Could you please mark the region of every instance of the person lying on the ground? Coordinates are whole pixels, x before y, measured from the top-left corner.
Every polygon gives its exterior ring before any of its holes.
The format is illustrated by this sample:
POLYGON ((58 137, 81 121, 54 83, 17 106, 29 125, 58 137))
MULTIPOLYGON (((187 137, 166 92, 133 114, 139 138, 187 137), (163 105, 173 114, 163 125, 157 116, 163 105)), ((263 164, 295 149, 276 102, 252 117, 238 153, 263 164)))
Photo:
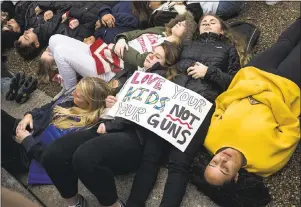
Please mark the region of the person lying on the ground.
POLYGON ((266 189, 262 186, 263 184, 258 176, 267 177, 272 175, 283 168, 287 164, 295 150, 300 140, 300 53, 301 21, 300 17, 281 34, 277 42, 265 51, 252 59, 248 66, 242 69, 236 74, 227 91, 221 94, 216 100, 216 107, 207 136, 204 140, 204 146, 213 157, 207 166, 200 172, 200 176, 194 177, 194 182, 201 191, 209 195, 211 199, 223 206, 259 206, 266 205, 270 198, 266 189))
POLYGON ((149 7, 147 7, 147 1, 131 1, 127 2, 119 2, 112 7, 108 6, 104 7, 100 10, 98 20, 95 25, 95 31, 94 35, 96 39, 100 38, 104 40, 104 42, 108 44, 113 42, 114 44, 115 36, 121 33, 131 31, 137 29, 146 29, 148 25, 145 26, 145 22, 148 21, 149 13, 149 7))
POLYGON ((226 20, 235 16, 236 15, 238 15, 242 7, 244 2, 242 1, 187 1, 186 3, 187 5, 192 4, 199 3, 203 11, 204 15, 208 14, 215 15, 219 16, 221 19, 226 20))
POLYGON ((192 13, 194 17, 194 20, 197 22, 203 14, 202 8, 198 2, 189 4, 187 6, 186 2, 171 1, 165 2, 167 1, 148 1, 149 7, 150 7, 152 11, 148 24, 150 27, 153 26, 163 26, 171 20, 169 19, 175 18, 175 16, 179 14, 183 14, 188 11, 192 13))
POLYGON ((35 109, 25 114, 22 120, 18 120, 1 110, 2 146, 1 148, 2 152, 1 165, 6 169, 13 174, 19 172, 27 171, 29 166, 28 165, 31 159, 34 159, 39 162, 43 153, 45 146, 50 144, 54 140, 68 133, 93 127, 101 121, 101 115, 103 114, 105 107, 105 100, 107 96, 112 94, 112 90, 102 79, 93 77, 85 77, 77 85, 75 89, 70 91, 63 95, 57 100, 35 109))
MULTIPOLYGON (((90 46, 82 42, 60 35, 56 35, 50 38, 49 44, 50 50, 53 55, 60 74, 63 77, 64 83, 62 91, 67 90, 76 84, 76 72, 82 76, 97 76, 102 78, 106 81, 110 81, 115 74, 114 69, 118 70, 125 68, 121 64, 115 65, 112 68, 110 63, 104 62, 102 54, 103 48, 105 43, 100 39, 97 40, 90 46), (70 51, 79 51, 75 54, 70 51), (111 67, 106 67, 107 65, 111 67)), ((117 59, 119 63, 123 61, 129 64, 137 66, 139 70, 144 70, 145 68, 149 68, 153 65, 153 61, 148 60, 146 57, 149 53, 153 52, 156 47, 165 41, 173 43, 174 42, 179 43, 183 39, 191 39, 196 25, 191 15, 186 13, 184 16, 180 16, 170 22, 165 28, 163 27, 151 28, 147 30, 138 30, 118 35, 119 39, 112 49, 119 57, 110 52, 111 60, 114 55, 113 61, 117 59), (124 48, 129 49, 126 55, 124 55, 124 48), (126 40, 131 40, 128 47, 126 40), (162 33, 166 30, 167 34, 162 33)), ((154 56, 156 61, 165 59, 166 54, 163 52, 165 54, 154 56)))
POLYGON ((2 51, 10 48, 14 46, 14 41, 18 39, 24 31, 30 28, 36 28, 40 24, 42 24, 52 18, 53 14, 61 15, 72 6, 66 2, 57 2, 51 1, 53 2, 29 1, 20 1, 15 4, 14 10, 14 16, 10 16, 11 18, 5 23, 1 25, 1 36, 2 36, 1 40, 2 46, 1 45, 2 51))
POLYGON ((91 36, 94 31, 94 24, 96 20, 96 16, 90 13, 85 13, 78 18, 80 19, 70 19, 70 21, 62 22, 62 16, 58 15, 54 15, 51 19, 43 24, 41 24, 37 27, 33 29, 26 30, 22 36, 16 41, 15 46, 19 54, 26 60, 30 60, 38 56, 41 50, 48 45, 48 42, 51 36, 55 34, 60 34, 64 35, 83 41, 87 37, 91 36))
MULTIPOLYGON (((233 77, 240 68, 239 57, 234 45, 230 44, 224 36, 225 33, 229 32, 225 23, 217 17, 209 15, 205 15, 200 20, 199 29, 198 33, 200 38, 194 41, 184 41, 182 50, 177 65, 177 69, 183 68, 185 71, 179 69, 181 75, 175 77, 175 82, 182 86, 195 92, 201 95, 212 103, 219 94, 226 90, 233 77), (190 65, 184 66, 189 61, 190 65)), ((185 193, 189 177, 189 170, 196 154, 200 147, 209 127, 212 114, 214 110, 212 108, 207 115, 185 152, 181 151, 167 142, 159 136, 148 133, 144 135, 145 139, 144 156, 143 161, 136 174, 132 187, 131 193, 127 202, 127 206, 144 206, 147 199, 155 183, 160 167, 159 163, 167 144, 170 149, 168 167, 168 176, 160 206, 171 206, 176 207, 180 206, 185 193)))

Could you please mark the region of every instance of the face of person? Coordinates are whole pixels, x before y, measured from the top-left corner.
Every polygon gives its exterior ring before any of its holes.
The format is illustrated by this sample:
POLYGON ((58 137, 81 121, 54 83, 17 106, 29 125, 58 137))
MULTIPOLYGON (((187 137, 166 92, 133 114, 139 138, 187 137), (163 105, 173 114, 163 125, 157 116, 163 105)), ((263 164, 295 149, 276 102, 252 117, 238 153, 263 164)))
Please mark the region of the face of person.
POLYGON ((158 62, 163 66, 164 64, 165 66, 165 52, 162 46, 157 46, 159 47, 156 47, 152 53, 148 54, 144 62, 144 67, 146 68, 150 68, 158 62))
POLYGON ((50 51, 48 47, 42 54, 41 57, 41 59, 45 60, 50 63, 54 62, 54 59, 51 52, 50 51))
POLYGON ((172 29, 172 34, 177 37, 180 38, 182 37, 186 30, 186 22, 184 21, 180 21, 182 22, 178 22, 172 29))
POLYGON ((38 49, 39 45, 38 39, 37 35, 31 30, 33 29, 29 29, 28 31, 27 29, 19 39, 18 42, 22 43, 20 44, 26 46, 32 44, 33 42, 38 49))
POLYGON ((207 181, 208 182, 213 185, 221 185, 226 182, 229 181, 234 178, 236 182, 238 178, 238 172, 242 165, 243 161, 241 153, 234 149, 230 148, 226 148, 215 155, 207 166, 205 170, 204 176, 207 181))
POLYGON ((7 31, 20 32, 20 28, 19 24, 14 20, 16 19, 11 19, 9 20, 8 20, 6 24, 3 26, 2 31, 7 31))
POLYGON ((74 100, 73 99, 74 104, 80 108, 84 109, 88 109, 89 105, 88 101, 82 96, 82 94, 81 90, 77 87, 76 88, 72 93, 73 98, 74 100))
POLYGON ((153 10, 157 9, 158 8, 162 5, 161 2, 162 1, 149 1, 149 7, 153 10))
POLYGON ((213 16, 208 15, 204 17, 200 24, 199 30, 201 35, 203 33, 208 33, 210 32, 218 34, 222 34, 224 33, 222 29, 221 24, 219 20, 213 16))

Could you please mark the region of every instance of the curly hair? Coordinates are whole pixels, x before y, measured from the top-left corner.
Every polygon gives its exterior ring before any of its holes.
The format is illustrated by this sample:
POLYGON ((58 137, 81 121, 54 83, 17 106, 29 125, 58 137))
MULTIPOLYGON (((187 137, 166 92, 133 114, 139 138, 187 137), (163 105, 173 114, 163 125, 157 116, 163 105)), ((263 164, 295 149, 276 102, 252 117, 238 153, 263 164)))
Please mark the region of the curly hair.
POLYGON ((17 51, 24 60, 27 61, 31 60, 37 57, 41 51, 42 47, 36 48, 34 43, 32 43, 29 45, 22 45, 21 42, 17 41, 16 40, 14 44, 17 51))
POLYGON ((186 14, 181 15, 177 15, 174 19, 172 19, 165 25, 166 31, 167 36, 170 36, 172 33, 172 29, 176 24, 185 20, 186 30, 182 38, 181 37, 181 42, 185 41, 186 40, 190 40, 192 39, 197 27, 197 25, 192 14, 188 11, 184 13, 186 14))
POLYGON ((192 168, 193 175, 190 182, 198 187, 196 188, 207 196, 217 204, 223 207, 259 207, 267 205, 271 200, 268 188, 264 185, 262 177, 256 175, 252 173, 247 172, 244 168, 239 171, 239 178, 237 184, 233 179, 227 182, 220 186, 210 185, 206 180, 204 176, 205 166, 199 165, 192 168))
MULTIPOLYGON (((211 14, 207 14, 202 16, 199 21, 198 27, 199 29, 202 20, 207 16, 212 16, 216 18, 220 22, 221 28, 224 33, 223 35, 227 41, 228 41, 235 46, 240 58, 240 62, 241 66, 242 66, 246 65, 249 61, 251 57, 246 48, 247 48, 247 42, 245 38, 240 35, 235 35, 235 34, 221 18, 216 15, 211 14)), ((199 36, 199 32, 198 30, 195 37, 199 36)))

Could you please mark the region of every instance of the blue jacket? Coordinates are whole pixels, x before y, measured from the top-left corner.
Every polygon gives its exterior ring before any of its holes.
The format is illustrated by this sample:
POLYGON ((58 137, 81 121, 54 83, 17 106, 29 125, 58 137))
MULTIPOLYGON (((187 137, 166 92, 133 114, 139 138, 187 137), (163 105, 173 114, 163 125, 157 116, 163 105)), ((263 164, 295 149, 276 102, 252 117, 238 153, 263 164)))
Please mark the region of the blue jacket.
POLYGON ((139 21, 137 17, 132 13, 132 2, 118 2, 117 4, 112 7, 108 6, 106 6, 102 7, 99 13, 99 19, 101 20, 103 16, 107 14, 111 14, 114 16, 115 20, 115 26, 114 28, 110 28, 102 27, 95 31, 94 35, 96 39, 99 38, 103 39, 107 44, 112 43, 114 43, 114 39, 117 34, 137 29, 139 25, 139 21))

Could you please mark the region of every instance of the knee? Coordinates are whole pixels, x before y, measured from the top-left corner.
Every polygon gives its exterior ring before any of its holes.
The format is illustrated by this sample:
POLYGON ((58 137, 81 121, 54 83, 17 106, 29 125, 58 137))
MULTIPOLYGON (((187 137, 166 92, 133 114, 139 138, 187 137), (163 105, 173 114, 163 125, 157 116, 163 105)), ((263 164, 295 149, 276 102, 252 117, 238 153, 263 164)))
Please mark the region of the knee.
POLYGON ((62 157, 62 151, 59 151, 57 147, 53 144, 46 148, 46 149, 43 153, 42 157, 41 158, 41 162, 42 166, 46 168, 57 167, 58 164, 64 162, 64 159, 62 157))
POLYGON ((85 146, 82 146, 78 148, 73 155, 72 161, 73 165, 73 166, 79 177, 81 176, 79 175, 85 174, 91 172, 93 172, 93 160, 92 162, 93 157, 89 156, 89 155, 88 151, 85 150, 85 146))

